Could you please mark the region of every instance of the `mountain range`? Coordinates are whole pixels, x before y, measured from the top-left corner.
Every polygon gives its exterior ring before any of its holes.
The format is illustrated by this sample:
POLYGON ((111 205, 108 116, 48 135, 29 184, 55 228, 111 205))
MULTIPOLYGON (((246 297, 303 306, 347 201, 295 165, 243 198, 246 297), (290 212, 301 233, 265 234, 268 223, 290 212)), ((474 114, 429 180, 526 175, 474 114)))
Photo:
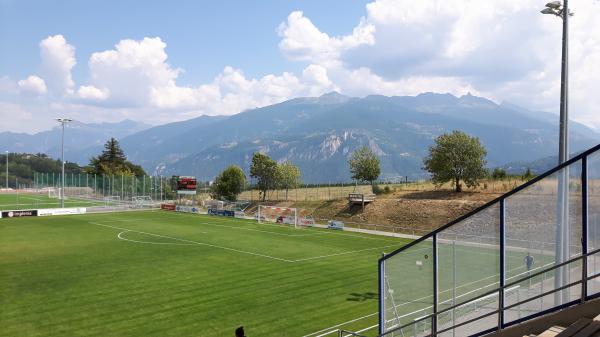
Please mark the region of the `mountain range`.
MULTIPOLYGON (((152 127, 132 121, 124 121, 120 123, 90 124, 77 123, 70 125, 66 133, 67 159, 83 164, 100 151, 102 144, 111 136, 119 139, 128 159, 143 166, 149 172, 165 175, 194 175, 203 180, 210 180, 229 164, 236 164, 248 172, 252 154, 257 151, 266 153, 279 162, 289 160, 300 167, 304 182, 318 183, 350 181, 346 158, 358 147, 367 145, 380 157, 382 166, 381 180, 424 178, 428 175, 422 170, 422 158, 427 155, 429 147, 438 135, 457 129, 479 138, 488 151, 488 166, 495 167, 517 162, 524 163, 556 154, 558 146, 558 115, 530 110, 509 104, 497 104, 489 100, 469 94, 459 97, 448 94, 423 93, 417 96, 369 96, 362 98, 349 97, 333 92, 319 97, 297 98, 273 105, 245 111, 232 116, 202 116, 189 120, 152 127)), ((54 129, 34 135, 0 133, 0 142, 11 145, 8 150, 23 152, 46 152, 54 157, 59 139, 58 130, 54 129)), ((570 146, 572 151, 579 151, 600 143, 600 134, 582 124, 570 121, 570 146)))

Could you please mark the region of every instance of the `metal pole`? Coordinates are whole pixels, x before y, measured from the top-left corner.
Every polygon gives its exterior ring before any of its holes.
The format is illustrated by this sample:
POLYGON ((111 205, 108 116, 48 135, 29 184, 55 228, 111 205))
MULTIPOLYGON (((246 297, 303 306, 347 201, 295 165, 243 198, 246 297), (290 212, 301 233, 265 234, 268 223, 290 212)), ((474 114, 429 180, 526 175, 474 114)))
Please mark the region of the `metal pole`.
POLYGON ((65 123, 61 122, 62 126, 61 147, 61 159, 62 163, 61 182, 61 194, 60 192, 61 200, 61 208, 64 208, 64 188, 65 184, 64 183, 65 175, 65 171, 64 150, 64 129, 65 123))
MULTIPOLYGON (((456 284, 457 274, 456 253, 456 245, 457 235, 455 235, 455 237, 452 243, 453 265, 452 263, 453 269, 453 279, 452 300, 452 306, 454 307, 456 304, 456 284)), ((452 311, 452 315, 453 327, 457 326, 456 325, 456 315, 455 308, 453 308, 452 311)), ((452 333, 453 337, 457 336, 456 335, 456 328, 452 328, 452 333)))
POLYGON ((563 4, 562 21, 563 19, 562 36, 562 54, 561 77, 561 89, 560 112, 560 125, 559 148, 559 163, 562 163, 568 160, 569 153, 568 140, 568 31, 569 13, 568 0, 564 0, 563 4))
POLYGON ((7 149, 6 154, 6 187, 8 191, 8 185, 9 181, 8 174, 8 158, 9 152, 7 149))

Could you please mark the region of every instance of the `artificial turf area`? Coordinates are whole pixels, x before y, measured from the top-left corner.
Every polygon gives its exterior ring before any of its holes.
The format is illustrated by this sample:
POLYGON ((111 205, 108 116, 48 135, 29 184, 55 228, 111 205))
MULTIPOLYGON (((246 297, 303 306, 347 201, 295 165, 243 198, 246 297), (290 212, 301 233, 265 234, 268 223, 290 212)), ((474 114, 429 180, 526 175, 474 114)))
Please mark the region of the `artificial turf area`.
POLYGON ((160 211, 133 212, 28 218, 0 219, 0 336, 231 336, 237 326, 244 325, 248 336, 302 336, 361 316, 372 315, 346 328, 357 329, 377 323, 377 260, 383 251, 389 252, 408 242, 402 239, 314 228, 298 229, 276 224, 259 224, 254 221, 160 211))
MULTIPOLYGON (((30 193, 2 193, 0 196, 0 210, 15 210, 28 209, 51 208, 55 208, 60 207, 60 200, 57 198, 49 198, 47 195, 30 193)), ((74 198, 65 199, 65 207, 87 207, 105 205, 107 202, 100 201, 86 200, 74 198)))

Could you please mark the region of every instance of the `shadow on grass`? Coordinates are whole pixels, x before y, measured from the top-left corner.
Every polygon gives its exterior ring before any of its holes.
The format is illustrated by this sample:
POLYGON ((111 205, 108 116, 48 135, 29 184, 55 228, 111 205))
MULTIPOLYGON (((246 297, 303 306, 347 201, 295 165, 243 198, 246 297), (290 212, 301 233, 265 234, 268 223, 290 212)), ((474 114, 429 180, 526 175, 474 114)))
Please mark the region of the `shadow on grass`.
POLYGON ((354 293, 348 294, 351 296, 345 300, 350 301, 361 302, 369 300, 375 300, 378 298, 377 293, 371 292, 367 292, 363 293, 354 293))

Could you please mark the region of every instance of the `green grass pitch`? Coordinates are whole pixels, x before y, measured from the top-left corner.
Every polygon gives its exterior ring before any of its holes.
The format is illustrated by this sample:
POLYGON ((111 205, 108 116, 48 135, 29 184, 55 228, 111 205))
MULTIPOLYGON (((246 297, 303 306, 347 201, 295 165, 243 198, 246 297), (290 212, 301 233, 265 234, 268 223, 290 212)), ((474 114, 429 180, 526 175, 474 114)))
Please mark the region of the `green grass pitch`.
MULTIPOLYGON (((314 228, 296 229, 285 225, 259 224, 255 221, 161 211, 129 212, 29 218, 0 219, 0 336, 230 336, 239 325, 245 326, 249 336, 302 336, 362 317, 366 318, 341 326, 353 331, 377 324, 378 298, 377 261, 382 252, 392 252, 410 240, 314 228)), ((395 287, 395 297, 400 302, 410 301, 398 310, 404 313, 413 312, 412 318, 425 314, 420 309, 431 305, 431 261, 423 258, 433 253, 426 242, 416 247, 418 254, 405 254, 388 267, 401 287, 395 287), (423 268, 416 266, 416 260, 424 262, 423 268)), ((457 271, 457 294, 479 294, 494 288, 497 274, 497 253, 491 248, 461 246, 456 249, 457 271)), ((451 293, 453 260, 451 246, 442 244, 439 251, 440 273, 440 300, 448 300, 451 293)), ((524 272, 522 252, 508 253, 507 262, 512 274, 524 272)), ((538 266, 549 261, 546 257, 538 256, 538 266)))
MULTIPOLYGON (((56 208, 60 207, 60 200, 56 198, 50 198, 46 195, 27 193, 4 193, 0 195, 0 210, 13 210, 28 209, 51 208, 56 208)), ((99 205, 105 205, 106 203, 102 201, 97 201, 85 200, 74 198, 69 198, 65 200, 65 207, 89 207, 99 205)))
MULTIPOLYGON (((245 326, 248 336, 302 336, 359 317, 377 312, 377 260, 383 251, 389 252, 405 244, 407 240, 321 229, 297 229, 280 225, 259 224, 254 221, 157 211, 136 212, 31 218, 0 219, 0 336, 230 336, 239 325, 245 326)), ((358 329, 376 323, 377 315, 373 315, 355 325, 345 327, 358 329)))

